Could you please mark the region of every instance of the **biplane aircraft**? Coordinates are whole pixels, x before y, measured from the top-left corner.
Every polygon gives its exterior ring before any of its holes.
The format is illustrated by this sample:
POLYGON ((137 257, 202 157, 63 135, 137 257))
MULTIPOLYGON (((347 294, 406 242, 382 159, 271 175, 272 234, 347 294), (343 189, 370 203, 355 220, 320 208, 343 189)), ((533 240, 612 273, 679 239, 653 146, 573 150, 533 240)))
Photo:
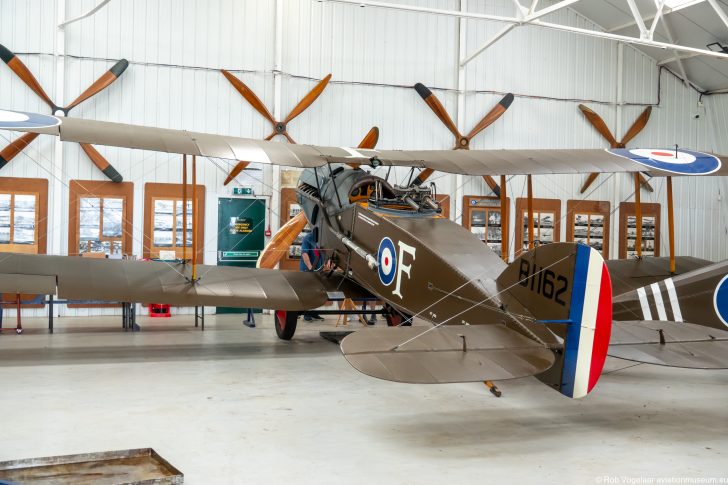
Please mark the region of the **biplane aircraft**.
POLYGON ((718 322, 726 324, 728 287, 725 263, 716 265, 686 257, 654 260, 606 262, 592 247, 571 243, 555 243, 534 248, 508 263, 460 225, 442 217, 433 184, 426 185, 419 176, 406 186, 394 185, 364 168, 400 166, 468 175, 501 175, 501 201, 506 195, 505 175, 625 172, 640 175, 655 177, 728 175, 728 157, 682 149, 504 150, 445 150, 403 151, 282 144, 226 136, 0 110, 0 129, 55 135, 62 140, 302 168, 297 193, 308 223, 318 229, 319 241, 338 270, 303 273, 267 269, 206 266, 193 261, 178 264, 13 254, 0 255, 0 292, 54 294, 61 297, 148 303, 164 301, 172 304, 249 307, 275 309, 275 326, 280 339, 290 339, 294 335, 298 313, 324 305, 332 292, 372 294, 387 304, 393 324, 417 317, 432 325, 364 329, 343 339, 341 350, 353 367, 368 375, 400 382, 433 383, 497 380, 533 376, 570 398, 585 397, 596 385, 608 354, 637 361, 685 367, 728 368, 728 333, 718 322))

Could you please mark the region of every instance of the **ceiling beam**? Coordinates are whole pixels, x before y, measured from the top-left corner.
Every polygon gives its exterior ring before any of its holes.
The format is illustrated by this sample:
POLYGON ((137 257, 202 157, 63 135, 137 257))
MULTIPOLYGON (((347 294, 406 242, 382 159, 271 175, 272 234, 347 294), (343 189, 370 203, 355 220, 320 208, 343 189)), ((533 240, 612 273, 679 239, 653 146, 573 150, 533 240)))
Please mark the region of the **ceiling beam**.
POLYGON ((679 60, 684 60, 700 56, 700 54, 692 53, 690 54, 682 54, 662 60, 657 63, 658 66, 663 66, 679 60))
POLYGON ((664 10, 665 2, 667 0, 655 0, 657 5, 657 12, 652 22, 651 26, 649 30, 649 39, 654 41, 654 33, 664 10))
POLYGON ((342 3, 359 7, 366 6, 394 10, 405 11, 471 19, 497 21, 510 24, 525 25, 529 24, 553 30, 574 33, 592 37, 601 38, 637 45, 641 45, 668 50, 669 49, 681 52, 695 53, 705 56, 723 59, 728 59, 728 54, 692 47, 617 34, 542 21, 538 17, 552 12, 554 7, 559 6, 563 7, 574 3, 579 0, 564 0, 552 6, 534 13, 531 20, 495 15, 465 12, 408 5, 369 0, 321 0, 331 3, 342 3))
POLYGON ((639 29, 641 39, 648 39, 648 34, 645 22, 644 21, 634 0, 627 0, 630 10, 635 21, 639 29))
POLYGON ((728 29, 728 16, 716 0, 708 0, 708 2, 713 8, 716 12, 721 20, 728 29))
MULTIPOLYGON (((684 9, 706 1, 707 0, 693 0, 691 1, 673 8, 665 7, 662 15, 665 16, 669 14, 677 12, 684 9)), ((610 33, 614 33, 627 28, 637 25, 637 21, 633 21, 613 27, 606 31, 610 33)), ((655 18, 656 14, 654 14, 647 17, 643 17, 644 21, 651 21, 655 18)))

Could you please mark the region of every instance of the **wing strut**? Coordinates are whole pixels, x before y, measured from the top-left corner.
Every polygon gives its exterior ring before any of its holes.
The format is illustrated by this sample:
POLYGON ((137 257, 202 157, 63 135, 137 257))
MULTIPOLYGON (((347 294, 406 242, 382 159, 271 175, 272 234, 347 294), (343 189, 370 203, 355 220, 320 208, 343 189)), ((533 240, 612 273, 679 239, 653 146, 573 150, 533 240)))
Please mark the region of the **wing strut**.
POLYGON ((182 214, 183 224, 182 222, 183 230, 182 241, 183 253, 182 260, 185 265, 187 260, 186 256, 187 248, 186 242, 187 222, 187 212, 186 208, 187 196, 187 155, 183 153, 182 176, 182 214))
POLYGON ((670 252, 669 258, 670 266, 670 273, 674 275, 676 270, 675 247, 674 220, 673 191, 672 182, 672 177, 668 175, 667 180, 668 215, 669 250, 670 252))
POLYGON ((635 195, 635 205, 636 227, 636 236, 635 247, 638 259, 642 259, 642 212, 641 208, 640 185, 640 176, 638 172, 634 173, 635 195))
POLYGON ((501 247, 502 257, 505 262, 508 262, 509 255, 508 253, 509 249, 508 238, 508 209, 506 187, 506 176, 502 175, 500 177, 500 193, 501 215, 501 247))
POLYGON ((533 208, 533 197, 532 180, 532 176, 529 174, 527 177, 527 200, 528 222, 528 250, 530 251, 534 249, 534 231, 533 208))
MULTIPOLYGON (((197 191, 196 177, 197 173, 196 166, 196 156, 192 154, 192 197, 193 201, 192 206, 192 281, 194 284, 197 280, 196 270, 197 260, 197 232, 198 214, 197 191)), ((186 227, 185 229, 184 237, 186 237, 186 227)), ((186 206, 183 210, 186 212, 186 206)))

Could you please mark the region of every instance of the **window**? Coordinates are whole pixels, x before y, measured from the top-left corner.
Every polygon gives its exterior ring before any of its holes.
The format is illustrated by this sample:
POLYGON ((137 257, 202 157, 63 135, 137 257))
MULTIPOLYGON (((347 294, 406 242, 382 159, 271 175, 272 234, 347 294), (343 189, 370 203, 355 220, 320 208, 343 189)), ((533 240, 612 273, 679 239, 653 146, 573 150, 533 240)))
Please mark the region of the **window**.
POLYGON ((75 180, 70 182, 69 221, 69 255, 78 255, 102 257, 106 256, 119 258, 123 255, 131 254, 133 250, 132 245, 133 183, 128 182, 116 183, 105 181, 85 181, 75 180))
POLYGON ((47 202, 47 181, 42 179, 29 179, 5 177, 0 177, 0 251, 33 254, 46 254, 47 202))
MULTIPOLYGON (((560 241, 561 201, 557 199, 547 199, 533 198, 533 205, 534 231, 534 247, 541 245, 560 241)), ((518 198, 516 202, 516 208, 517 218, 515 223, 516 227, 516 248, 520 240, 520 250, 517 251, 517 256, 523 252, 528 251, 529 239, 529 227, 527 203, 528 198, 518 198)))
MULTIPOLYGON (((183 248, 186 244, 186 257, 191 259, 193 238, 193 214, 192 185, 187 186, 187 199, 186 210, 183 212, 183 186, 179 184, 147 183, 145 187, 144 240, 144 258, 153 258, 168 257, 165 252, 174 252, 174 257, 179 259, 183 258, 185 252, 183 248), (186 228, 183 228, 185 216, 186 211, 186 228)), ((205 190, 204 186, 197 185, 198 222, 195 226, 198 247, 197 256, 201 263, 204 253, 204 212, 205 190)))
POLYGON ((566 237, 567 241, 572 241, 588 245, 601 252, 605 260, 609 258, 610 203, 606 201, 570 200, 567 203, 567 212, 568 220, 567 233, 566 237))
MULTIPOLYGON (((641 203, 642 215, 642 235, 641 240, 642 252, 642 256, 660 256, 660 204, 656 203, 641 203)), ((620 205, 620 235, 619 258, 623 259, 637 256, 636 246, 637 226, 635 204, 631 202, 622 202, 620 205)))
MULTIPOLYGON (((503 229, 501 211, 500 198, 489 196, 465 196, 463 199, 463 221, 464 227, 468 229, 500 256, 502 253, 503 229)), ((508 208, 511 200, 507 199, 506 203, 508 208)))

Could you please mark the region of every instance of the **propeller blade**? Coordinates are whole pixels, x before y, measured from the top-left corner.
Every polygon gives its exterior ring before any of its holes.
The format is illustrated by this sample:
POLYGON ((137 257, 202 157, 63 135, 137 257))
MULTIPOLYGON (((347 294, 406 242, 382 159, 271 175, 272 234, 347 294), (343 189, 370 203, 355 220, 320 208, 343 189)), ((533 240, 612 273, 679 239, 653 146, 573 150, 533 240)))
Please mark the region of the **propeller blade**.
POLYGON ((500 197, 500 188, 498 184, 491 176, 486 175, 482 177, 486 183, 497 197, 500 197))
POLYGON ((434 169, 429 168, 425 168, 427 169, 422 170, 415 179, 412 183, 413 186, 417 186, 421 185, 434 173, 434 169))
POLYGON ((330 80, 333 74, 328 74, 297 104, 285 119, 284 122, 286 124, 302 113, 306 109, 320 96, 330 80))
POLYGON ((377 126, 370 128, 370 130, 361 141, 358 146, 358 148, 367 149, 374 149, 378 141, 379 135, 379 130, 377 126))
POLYGON ((614 137, 604 121, 599 115, 589 108, 580 103, 579 108, 595 129, 609 142, 611 147, 614 148, 619 144, 614 137))
POLYGON ((231 181, 235 179, 235 177, 245 169, 251 162, 239 161, 235 166, 230 172, 224 182, 224 186, 227 186, 231 181))
POLYGON ((649 192, 654 192, 654 190, 648 181, 643 174, 640 173, 639 176, 641 187, 649 192))
POLYGON ((259 98, 255 94, 252 90, 246 86, 243 82, 231 73, 225 70, 221 70, 222 73, 234 87, 253 108, 257 111, 273 125, 276 126, 276 121, 259 98))
POLYGON ((0 170, 16 156, 39 135, 36 133, 26 133, 12 142, 1 151, 0 152, 0 170))
POLYGON ((579 192, 583 194, 591 185, 596 179, 598 177, 599 173, 591 173, 587 178, 581 188, 579 192))
POLYGON ((436 115, 445 125, 451 133, 455 136, 457 140, 461 140, 462 136, 450 117, 445 110, 443 106, 433 93, 425 86, 418 82, 414 87, 417 92, 436 115))
POLYGON ((92 145, 83 143, 78 143, 97 168, 103 172, 112 182, 119 183, 123 181, 123 177, 92 145))
POLYGON ((54 113, 58 108, 51 100, 30 71, 18 57, 4 46, 0 44, 0 57, 16 75, 52 109, 54 113))
POLYGON ((652 106, 648 106, 636 120, 625 135, 621 143, 622 146, 626 146, 626 144, 639 134, 644 128, 649 120, 652 110, 652 106))
POLYGON ((84 101, 97 94, 116 81, 127 68, 129 64, 126 59, 121 59, 119 61, 100 77, 75 100, 65 108, 66 113, 73 108, 84 101))
POLYGON ((503 97, 501 101, 485 115, 485 116, 472 130, 466 137, 470 140, 476 135, 501 117, 513 102, 514 98, 513 94, 510 93, 503 97))
POLYGON ((307 223, 305 213, 301 212, 291 219, 276 233, 268 244, 261 253, 256 266, 259 268, 264 268, 273 269, 288 252, 290 246, 305 227, 307 223))

